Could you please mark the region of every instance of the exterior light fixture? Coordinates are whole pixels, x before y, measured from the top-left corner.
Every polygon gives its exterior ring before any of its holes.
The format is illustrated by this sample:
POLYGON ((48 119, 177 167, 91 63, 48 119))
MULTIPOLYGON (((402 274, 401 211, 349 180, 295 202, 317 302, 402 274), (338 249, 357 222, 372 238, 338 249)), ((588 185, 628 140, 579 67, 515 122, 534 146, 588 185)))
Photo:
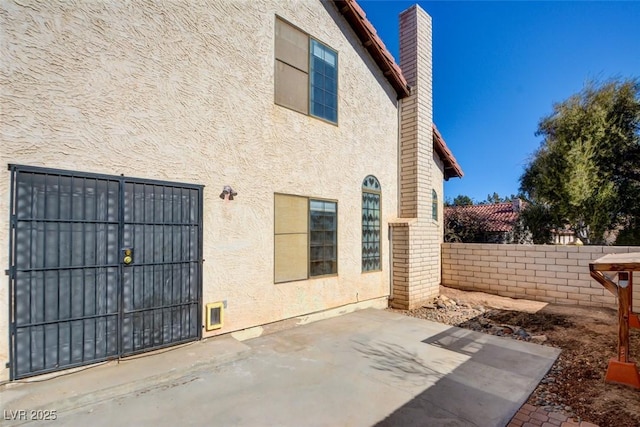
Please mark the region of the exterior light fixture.
POLYGON ((222 192, 219 197, 222 199, 229 200, 234 200, 234 196, 237 196, 237 192, 234 191, 229 185, 225 185, 222 192))

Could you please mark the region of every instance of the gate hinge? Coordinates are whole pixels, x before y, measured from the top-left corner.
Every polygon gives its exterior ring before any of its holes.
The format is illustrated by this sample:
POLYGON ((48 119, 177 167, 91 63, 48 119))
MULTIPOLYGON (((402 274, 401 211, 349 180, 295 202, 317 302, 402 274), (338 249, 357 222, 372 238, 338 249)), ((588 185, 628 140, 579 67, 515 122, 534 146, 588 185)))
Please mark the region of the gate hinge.
POLYGON ((11 368, 11 364, 10 362, 6 362, 5 367, 6 368, 11 368))
POLYGON ((10 268, 5 270, 5 275, 9 276, 11 279, 15 279, 15 271, 16 271, 15 267, 10 267, 10 268))

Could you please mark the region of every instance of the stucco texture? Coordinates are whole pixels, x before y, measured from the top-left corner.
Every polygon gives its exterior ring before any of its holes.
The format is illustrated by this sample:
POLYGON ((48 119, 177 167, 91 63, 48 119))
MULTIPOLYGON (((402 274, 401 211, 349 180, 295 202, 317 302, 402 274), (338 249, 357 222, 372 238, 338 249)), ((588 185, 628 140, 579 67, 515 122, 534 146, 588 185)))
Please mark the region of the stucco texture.
MULTIPOLYGON (((204 254, 203 288, 204 302, 226 301, 224 333, 389 294, 387 221, 397 216, 397 150, 398 123, 396 94, 332 4, 299 0, 123 2, 71 1, 0 3, 0 165, 11 163, 200 184, 204 184, 204 254), (338 276, 274 285, 274 192, 332 199, 338 201, 338 276), (338 126, 274 105, 274 27, 276 14, 339 52, 339 122, 338 126), (376 176, 382 185, 383 272, 361 274, 361 182, 369 174, 376 176), (227 203, 218 197, 224 185, 231 185, 239 196, 227 203)), ((0 265, 8 266, 9 172, 0 175, 0 265)), ((0 367, 8 360, 8 290, 0 286, 0 367)), ((9 377, 6 369, 0 372, 0 380, 9 377)))

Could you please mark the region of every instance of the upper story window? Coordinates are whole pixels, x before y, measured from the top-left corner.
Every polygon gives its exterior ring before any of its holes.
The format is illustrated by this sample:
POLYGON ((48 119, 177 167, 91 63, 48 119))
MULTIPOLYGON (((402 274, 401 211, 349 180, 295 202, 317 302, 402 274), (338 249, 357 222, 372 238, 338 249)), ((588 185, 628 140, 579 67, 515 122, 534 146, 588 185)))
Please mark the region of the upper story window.
POLYGON ((326 45, 312 38, 307 34, 276 17, 275 34, 275 103, 302 113, 311 115, 337 124, 338 53, 326 45))
POLYGON ((312 53, 311 58, 310 91, 311 96, 310 103, 310 111, 312 115, 322 118, 335 123, 337 122, 337 53, 326 46, 315 40, 311 39, 311 49, 312 53))

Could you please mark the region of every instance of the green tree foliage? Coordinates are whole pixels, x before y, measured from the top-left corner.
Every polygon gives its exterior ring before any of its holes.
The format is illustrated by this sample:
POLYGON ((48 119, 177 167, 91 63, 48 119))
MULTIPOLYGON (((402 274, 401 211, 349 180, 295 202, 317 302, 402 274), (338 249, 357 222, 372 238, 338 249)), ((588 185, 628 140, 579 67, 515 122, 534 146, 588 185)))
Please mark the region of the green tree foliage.
POLYGON ((459 195, 454 198, 452 206, 466 206, 473 205, 473 201, 469 196, 463 195, 459 195))
POLYGON ((488 194, 486 200, 483 201, 478 204, 490 204, 503 203, 507 203, 511 202, 521 196, 512 194, 509 196, 501 197, 498 193, 494 192, 492 193, 494 194, 488 194))
MULTIPOLYGON (((539 229, 538 221, 542 221, 552 228, 561 229, 568 225, 586 244, 603 244, 606 233, 621 228, 627 230, 636 224, 635 219, 640 213, 640 82, 636 79, 617 79, 600 84, 590 83, 579 93, 553 106, 553 113, 540 121, 536 135, 544 137, 541 146, 534 154, 520 179, 521 190, 536 209, 530 216, 532 223, 526 225, 532 232, 539 229)), ((634 233, 621 233, 630 238, 634 233)))
POLYGON ((489 221, 483 216, 474 211, 466 209, 451 209, 445 212, 444 225, 444 241, 454 243, 474 243, 487 242, 489 235, 489 221))
POLYGON ((518 224, 518 237, 522 240, 528 238, 531 243, 538 244, 549 244, 552 240, 553 219, 550 207, 547 205, 535 203, 528 203, 525 209, 521 212, 518 224))

